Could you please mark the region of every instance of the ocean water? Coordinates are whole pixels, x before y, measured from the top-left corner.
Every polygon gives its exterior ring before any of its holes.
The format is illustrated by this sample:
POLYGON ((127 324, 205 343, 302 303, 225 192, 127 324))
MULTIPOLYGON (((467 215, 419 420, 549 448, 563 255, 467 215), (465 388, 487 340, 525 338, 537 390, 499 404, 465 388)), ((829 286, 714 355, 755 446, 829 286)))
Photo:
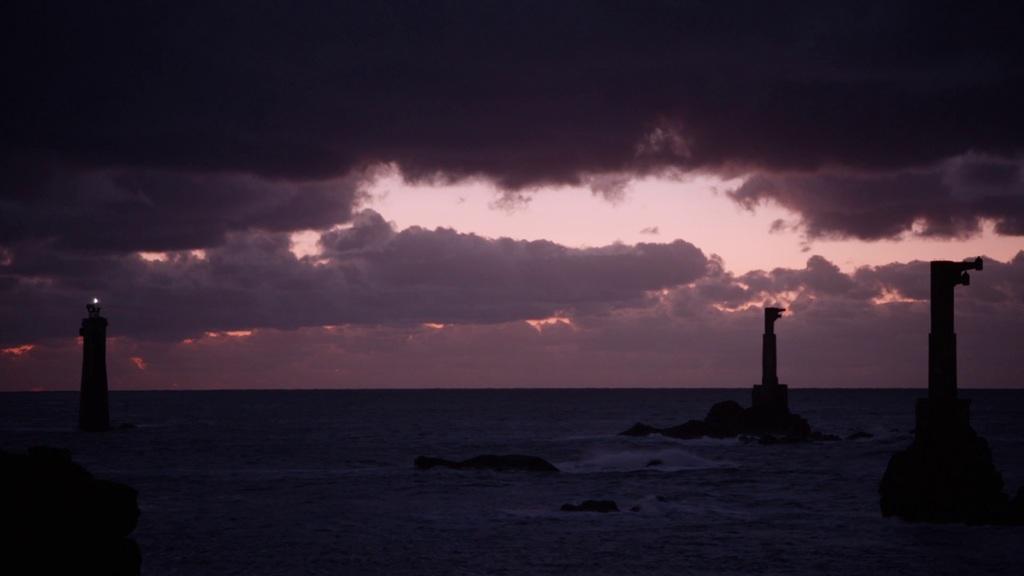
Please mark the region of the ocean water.
MULTIPOLYGON (((712 403, 727 398, 749 403, 746 390, 589 390, 125 392, 111 394, 112 420, 137 424, 137 428, 97 434, 76 433, 77 393, 0 394, 0 449, 17 450, 40 444, 67 447, 93 474, 137 487, 142 514, 136 534, 146 575, 305 574, 834 574, 1024 574, 1024 528, 912 524, 879 516, 877 486, 891 453, 910 444, 914 401, 923 391, 837 391, 793 389, 789 404, 818 430, 843 436, 860 429, 874 434, 873 439, 767 446, 733 440, 675 440, 659 437, 629 438, 616 435, 638 420, 663 427, 703 416, 712 403), (544 457, 563 470, 558 474, 500 473, 486 471, 416 470, 411 463, 418 454, 461 459, 484 453, 523 453, 544 457), (587 499, 615 499, 622 513, 560 513, 560 505, 587 499)), ((1024 391, 969 391, 974 429, 988 439, 1009 491, 1024 484, 1024 391)))

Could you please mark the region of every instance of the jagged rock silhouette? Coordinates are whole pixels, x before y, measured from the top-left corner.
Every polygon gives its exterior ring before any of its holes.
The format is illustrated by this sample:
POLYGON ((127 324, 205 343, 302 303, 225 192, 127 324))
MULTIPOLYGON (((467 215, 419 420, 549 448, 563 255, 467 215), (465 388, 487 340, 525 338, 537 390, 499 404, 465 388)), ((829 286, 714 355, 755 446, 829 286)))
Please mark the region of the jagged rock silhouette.
POLYGON ((111 481, 95 479, 87 470, 72 461, 70 451, 36 446, 23 455, 0 451, 0 507, 3 511, 2 521, 6 565, 19 567, 19 574, 94 574, 139 575, 141 558, 138 546, 128 537, 137 525, 139 514, 136 491, 131 487, 111 481))

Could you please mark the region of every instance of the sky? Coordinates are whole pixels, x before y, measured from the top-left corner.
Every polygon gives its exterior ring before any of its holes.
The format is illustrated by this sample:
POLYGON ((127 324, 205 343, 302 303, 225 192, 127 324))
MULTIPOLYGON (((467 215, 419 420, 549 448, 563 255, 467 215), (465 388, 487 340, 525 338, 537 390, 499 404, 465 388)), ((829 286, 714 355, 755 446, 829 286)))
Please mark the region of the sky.
POLYGON ((886 2, 842 5, 808 2, 570 2, 292 3, 257 1, 238 5, 114 2, 101 6, 42 1, 17 5, 0 25, 6 83, 0 139, 0 390, 77 390, 82 348, 76 333, 87 301, 97 296, 110 323, 107 358, 111 389, 519 387, 745 387, 759 382, 762 307, 775 304, 789 309, 778 325, 780 380, 798 387, 925 387, 927 378, 928 260, 985 257, 985 268, 956 293, 961 387, 1021 388, 1024 368, 1017 360, 1024 326, 1024 40, 1017 30, 1024 8, 1015 3, 886 2))

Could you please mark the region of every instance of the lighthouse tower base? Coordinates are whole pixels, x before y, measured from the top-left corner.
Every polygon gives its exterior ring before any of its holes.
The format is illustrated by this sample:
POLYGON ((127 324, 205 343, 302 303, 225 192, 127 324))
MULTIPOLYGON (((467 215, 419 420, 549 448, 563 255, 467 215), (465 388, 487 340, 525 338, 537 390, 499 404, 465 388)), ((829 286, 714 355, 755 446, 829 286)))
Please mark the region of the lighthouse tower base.
POLYGON ((990 449, 986 440, 975 433, 967 419, 969 401, 953 399, 944 402, 918 401, 918 426, 915 440, 910 447, 893 455, 879 486, 881 513, 885 516, 897 516, 910 521, 967 523, 971 524, 1006 523, 1020 523, 1024 519, 1012 513, 1007 495, 1003 491, 1003 478, 993 463, 990 449))
POLYGON ((752 403, 753 409, 768 414, 784 416, 789 414, 788 401, 788 386, 783 384, 763 385, 755 385, 752 390, 752 403))

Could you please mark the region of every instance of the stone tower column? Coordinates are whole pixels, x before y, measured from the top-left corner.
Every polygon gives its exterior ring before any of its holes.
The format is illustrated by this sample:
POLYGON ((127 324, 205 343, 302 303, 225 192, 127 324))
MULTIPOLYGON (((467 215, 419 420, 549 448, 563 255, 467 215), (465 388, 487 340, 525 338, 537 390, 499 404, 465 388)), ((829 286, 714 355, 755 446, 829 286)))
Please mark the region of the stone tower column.
POLYGON ((753 386, 752 395, 753 408, 762 414, 771 417, 781 417, 789 414, 788 405, 788 387, 779 383, 777 372, 777 357, 776 336, 774 332, 774 324, 782 315, 784 308, 767 307, 764 311, 764 333, 762 339, 762 384, 753 386))
POLYGON ((916 436, 920 441, 941 440, 948 435, 954 435, 969 427, 969 401, 958 399, 956 335, 954 325, 954 290, 957 285, 970 285, 970 277, 966 270, 983 270, 983 263, 980 257, 972 261, 963 262, 945 261, 932 261, 930 265, 931 279, 931 327, 929 335, 928 376, 928 397, 918 401, 916 415, 917 419, 916 436))
POLYGON ((109 428, 108 390, 105 355, 105 345, 107 320, 100 315, 99 301, 94 299, 92 303, 87 305, 88 317, 83 319, 79 333, 83 338, 83 358, 80 395, 80 410, 79 429, 86 431, 103 431, 109 428))
POLYGON ((774 324, 776 320, 780 318, 785 309, 768 307, 765 310, 762 358, 762 386, 775 386, 779 384, 777 373, 777 359, 776 336, 774 332, 774 324))

